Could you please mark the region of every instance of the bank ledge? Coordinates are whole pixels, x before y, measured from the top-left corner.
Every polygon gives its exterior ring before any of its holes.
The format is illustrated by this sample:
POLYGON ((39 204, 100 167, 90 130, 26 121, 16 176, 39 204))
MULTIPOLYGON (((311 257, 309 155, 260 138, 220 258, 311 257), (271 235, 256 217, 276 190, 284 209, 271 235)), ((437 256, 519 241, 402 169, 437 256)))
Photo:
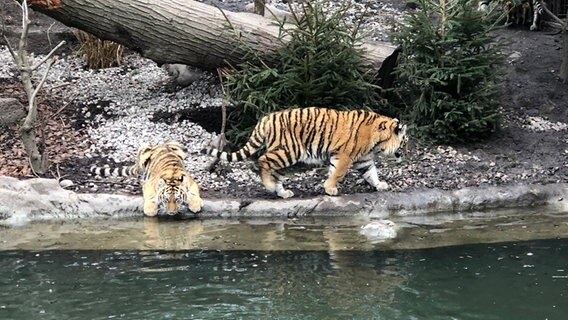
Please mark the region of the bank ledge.
MULTIPOLYGON (((272 200, 260 199, 204 199, 203 211, 197 215, 182 212, 182 217, 218 218, 245 217, 249 218, 260 217, 286 218, 308 216, 340 216, 353 215, 374 218, 385 218, 393 216, 404 216, 460 213, 476 211, 489 214, 491 210, 509 208, 543 207, 543 210, 552 209, 557 212, 568 212, 568 183, 542 185, 538 184, 528 185, 524 184, 499 186, 473 187, 447 191, 433 189, 407 192, 379 192, 344 195, 332 197, 324 195, 307 199, 276 199, 272 200)), ((43 220, 100 217, 119 217, 142 216, 142 197, 130 195, 96 194, 78 193, 62 188, 56 179, 35 178, 24 180, 6 176, 0 176, 0 224, 10 225, 43 220)))

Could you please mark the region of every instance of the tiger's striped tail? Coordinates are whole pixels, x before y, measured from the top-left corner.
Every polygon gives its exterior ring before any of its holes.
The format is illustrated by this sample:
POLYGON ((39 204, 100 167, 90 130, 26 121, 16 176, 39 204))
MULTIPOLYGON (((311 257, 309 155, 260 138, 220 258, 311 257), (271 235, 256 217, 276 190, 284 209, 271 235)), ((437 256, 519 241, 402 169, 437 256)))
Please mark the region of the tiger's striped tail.
POLYGON ((135 164, 130 166, 112 167, 100 167, 94 166, 90 168, 90 173, 95 176, 106 177, 130 177, 139 175, 139 168, 135 164))
POLYGON ((236 151, 231 153, 219 150, 213 147, 209 147, 202 150, 201 149, 201 153, 209 155, 224 161, 232 162, 241 161, 248 158, 258 150, 264 143, 264 136, 261 132, 260 127, 260 122, 255 128, 249 139, 245 145, 240 149, 236 151))

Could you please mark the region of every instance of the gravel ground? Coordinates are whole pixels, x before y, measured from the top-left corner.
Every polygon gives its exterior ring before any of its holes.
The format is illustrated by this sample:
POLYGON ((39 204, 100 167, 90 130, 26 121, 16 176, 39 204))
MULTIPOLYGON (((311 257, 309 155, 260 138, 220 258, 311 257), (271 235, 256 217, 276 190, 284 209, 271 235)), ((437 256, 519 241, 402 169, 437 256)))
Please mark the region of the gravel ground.
MULTIPOLYGON (((119 164, 131 162, 140 143, 178 140, 188 148, 187 168, 202 188, 204 197, 244 197, 257 198, 274 197, 263 190, 254 163, 250 161, 228 164, 220 163, 212 173, 205 170, 212 159, 199 154, 200 150, 216 137, 215 131, 220 127, 218 114, 223 98, 216 75, 204 72, 200 79, 189 86, 181 89, 172 87, 167 72, 151 61, 129 53, 121 67, 95 71, 86 69, 83 62, 73 55, 66 55, 54 65, 47 80, 45 96, 56 97, 44 107, 53 111, 65 106, 62 122, 71 125, 57 129, 75 135, 80 134, 81 139, 62 139, 55 147, 74 151, 57 161, 58 176, 67 181, 65 186, 79 192, 142 193, 136 179, 96 179, 88 175, 89 165, 119 164)), ((433 188, 448 190, 472 186, 495 185, 518 183, 547 183, 568 182, 568 93, 559 93, 558 90, 568 91, 547 69, 542 72, 549 78, 537 80, 554 85, 551 93, 546 96, 547 104, 532 104, 522 112, 527 105, 513 99, 504 103, 504 129, 492 139, 482 144, 463 146, 449 146, 433 145, 411 139, 411 147, 405 160, 399 163, 386 159, 377 159, 379 172, 395 192, 433 188)), ((301 166, 289 171, 287 186, 293 190, 298 198, 322 194, 326 168, 301 166)), ((534 60, 527 56, 534 48, 525 44, 524 37, 536 37, 523 30, 521 36, 504 30, 519 39, 508 50, 514 53, 509 74, 506 79, 506 94, 517 96, 519 74, 534 60)), ((366 21, 368 27, 374 30, 374 39, 386 40, 385 20, 399 18, 403 13, 404 4, 400 1, 377 2, 371 1, 376 14, 366 21)), ((15 75, 8 49, 0 46, 0 85, 13 84, 15 75)), ((340 186, 340 193, 373 192, 358 174, 350 171, 340 186)), ((224 5, 242 8, 249 1, 223 1, 224 5)), ((0 162, 0 174, 15 175, 2 169, 8 168, 10 163, 0 162)), ((558 37, 541 34, 541 41, 556 42, 558 37)), ((551 58, 560 62, 558 52, 552 52, 551 58)), ((534 94, 542 98, 542 94, 536 86, 534 94)), ((1 141, 10 135, 5 131, 1 141)), ((355 3, 360 7, 365 1, 355 3)), ((19 148, 16 141, 13 150, 19 148)))

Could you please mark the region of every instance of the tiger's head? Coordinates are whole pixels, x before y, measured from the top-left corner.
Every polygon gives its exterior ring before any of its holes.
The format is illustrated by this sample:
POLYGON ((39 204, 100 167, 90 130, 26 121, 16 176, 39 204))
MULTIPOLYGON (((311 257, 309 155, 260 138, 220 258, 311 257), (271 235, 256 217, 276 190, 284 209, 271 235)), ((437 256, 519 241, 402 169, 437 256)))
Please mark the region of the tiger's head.
POLYGON ((398 119, 394 118, 388 122, 386 126, 384 124, 380 126, 377 130, 379 130, 379 134, 381 137, 377 146, 384 154, 389 155, 393 155, 397 158, 401 158, 403 154, 407 153, 408 136, 407 131, 407 124, 401 124, 398 119))
POLYGON ((187 192, 185 189, 186 179, 188 179, 185 172, 177 170, 176 171, 164 173, 160 179, 158 185, 158 190, 157 195, 158 201, 158 205, 162 207, 168 215, 174 215, 181 211, 183 207, 187 202, 187 192))
POLYGON ((169 141, 162 145, 158 146, 154 149, 153 161, 157 164, 156 168, 159 173, 159 180, 157 188, 158 205, 169 215, 174 215, 181 211, 186 205, 188 196, 186 188, 189 177, 183 167, 183 160, 186 155, 181 144, 174 141, 169 141))

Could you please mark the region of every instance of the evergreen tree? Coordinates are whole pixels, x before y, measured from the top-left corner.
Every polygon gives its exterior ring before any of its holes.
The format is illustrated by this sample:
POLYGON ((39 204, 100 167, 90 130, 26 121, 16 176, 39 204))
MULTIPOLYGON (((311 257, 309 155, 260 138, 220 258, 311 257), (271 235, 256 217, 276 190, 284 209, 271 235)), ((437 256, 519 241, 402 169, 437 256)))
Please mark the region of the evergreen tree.
POLYGON ((381 103, 380 88, 372 83, 373 79, 362 72, 363 54, 362 41, 367 35, 359 30, 364 12, 352 22, 346 15, 350 5, 347 1, 342 7, 334 11, 326 10, 325 1, 302 2, 300 8, 301 14, 296 14, 291 20, 292 27, 279 20, 281 37, 286 39, 277 51, 279 63, 271 67, 264 64, 261 57, 252 52, 249 60, 228 74, 225 84, 236 108, 230 109, 228 137, 230 141, 242 144, 248 137, 258 120, 268 113, 293 107, 319 106, 340 109, 356 109, 376 107, 381 103))
POLYGON ((468 142, 478 140, 494 132, 499 127, 501 88, 497 83, 504 64, 504 56, 501 51, 502 46, 491 33, 494 27, 482 12, 477 11, 473 1, 455 0, 417 0, 419 5, 392 33, 393 42, 402 47, 402 51, 396 71, 398 79, 394 92, 401 102, 397 112, 402 118, 408 118, 419 134, 426 134, 440 142, 468 142))

